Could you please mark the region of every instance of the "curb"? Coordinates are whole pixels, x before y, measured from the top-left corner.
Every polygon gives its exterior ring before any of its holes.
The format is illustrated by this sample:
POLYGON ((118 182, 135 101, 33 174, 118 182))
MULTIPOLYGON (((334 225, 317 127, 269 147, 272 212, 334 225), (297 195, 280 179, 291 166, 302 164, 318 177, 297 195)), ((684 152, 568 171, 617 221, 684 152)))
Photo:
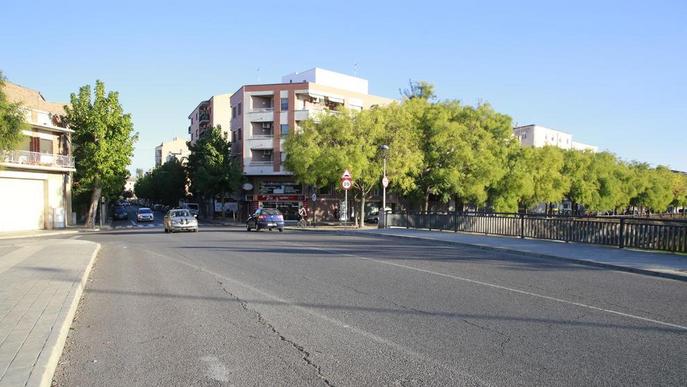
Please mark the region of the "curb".
POLYGON ((58 317, 59 325, 58 329, 53 329, 44 347, 49 350, 42 353, 36 362, 34 370, 40 372, 33 372, 26 385, 37 385, 41 387, 50 387, 59 361, 61 357, 65 344, 88 278, 92 269, 96 258, 101 248, 100 244, 96 242, 96 247, 91 256, 91 258, 85 269, 80 281, 73 286, 71 294, 71 300, 67 299, 68 307, 63 309, 58 317))
POLYGON ((0 240, 13 239, 22 239, 29 238, 46 237, 64 235, 76 234, 80 231, 76 230, 67 230, 63 231, 59 231, 46 233, 40 233, 21 235, 9 236, 11 235, 4 236, 0 234, 0 240))
MULTIPOLYGON (((484 250, 505 252, 523 254, 527 254, 535 257, 570 262, 583 265, 609 269, 619 271, 652 276, 687 282, 687 273, 683 275, 624 266, 610 264, 588 260, 570 258, 547 254, 531 252, 526 252, 509 248, 501 247, 479 245, 465 242, 439 240, 430 238, 425 238, 416 236, 404 235, 364 233, 348 230, 324 230, 316 232, 330 231, 328 232, 351 235, 372 237, 374 236, 407 239, 412 239, 472 247, 484 250)), ((307 232, 315 230, 301 229, 297 231, 307 232)))

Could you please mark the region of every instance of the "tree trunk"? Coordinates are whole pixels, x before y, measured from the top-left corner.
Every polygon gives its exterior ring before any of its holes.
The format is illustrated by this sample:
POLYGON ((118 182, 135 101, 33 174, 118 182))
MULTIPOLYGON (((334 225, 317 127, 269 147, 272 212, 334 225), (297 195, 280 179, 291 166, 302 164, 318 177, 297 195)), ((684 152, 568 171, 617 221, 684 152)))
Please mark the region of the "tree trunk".
POLYGON ((423 212, 427 213, 429 210, 429 204, 430 192, 428 188, 425 193, 424 203, 423 212))
POLYGON ((364 222, 365 218, 364 214, 365 214, 364 208, 365 210, 365 197, 363 193, 361 191, 361 199, 360 204, 361 202, 359 217, 359 227, 362 228, 364 227, 364 222))
POLYGON ((224 219, 225 217, 225 208, 226 194, 224 191, 222 194, 222 199, 221 214, 221 218, 224 219))
POLYGON ((91 197, 88 213, 86 220, 85 227, 88 228, 95 228, 95 220, 102 192, 102 188, 100 186, 96 186, 93 190, 91 197))

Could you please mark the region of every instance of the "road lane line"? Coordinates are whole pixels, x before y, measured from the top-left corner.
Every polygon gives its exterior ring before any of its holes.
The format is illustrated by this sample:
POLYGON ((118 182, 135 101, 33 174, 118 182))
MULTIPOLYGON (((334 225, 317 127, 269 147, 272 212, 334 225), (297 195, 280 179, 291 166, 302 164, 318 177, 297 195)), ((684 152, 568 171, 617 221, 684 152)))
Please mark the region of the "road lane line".
POLYGON ((392 266, 458 280, 479 285, 507 291, 561 303, 567 304, 620 316, 652 323, 659 325, 666 326, 687 331, 687 326, 667 322, 644 317, 613 310, 559 298, 500 285, 458 276, 415 267, 411 266, 369 257, 348 253, 332 251, 319 247, 308 247, 298 244, 284 242, 288 245, 297 247, 325 252, 329 254, 342 255, 392 266))

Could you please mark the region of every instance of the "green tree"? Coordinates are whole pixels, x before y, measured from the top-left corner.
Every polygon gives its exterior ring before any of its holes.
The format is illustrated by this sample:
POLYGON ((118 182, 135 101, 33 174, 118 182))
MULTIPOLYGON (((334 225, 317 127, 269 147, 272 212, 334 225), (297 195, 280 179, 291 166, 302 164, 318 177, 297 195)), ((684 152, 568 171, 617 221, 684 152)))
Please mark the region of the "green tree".
POLYGON ((409 80, 409 89, 399 90, 400 93, 404 99, 414 99, 431 100, 436 98, 434 91, 435 88, 433 84, 425 81, 417 81, 409 80))
POLYGON ((419 139, 413 128, 412 116, 397 103, 360 112, 341 110, 333 114, 320 115, 316 121, 311 119, 303 122, 301 132, 287 138, 285 145, 287 155, 285 167, 292 172, 300 183, 320 187, 337 183, 342 172, 348 168, 353 177, 355 191, 360 201, 359 220, 361 228, 364 222, 365 204, 372 189, 380 184, 383 169, 382 165, 383 159, 379 149, 382 144, 388 145, 390 149, 387 155, 387 174, 392 186, 400 192, 405 192, 414 189, 414 181, 411 176, 417 173, 421 156, 417 146, 419 139))
POLYGON ((533 175, 529 170, 529 164, 526 162, 524 149, 518 146, 511 149, 506 158, 506 172, 502 178, 493 186, 490 192, 491 197, 490 201, 495 211, 504 212, 516 212, 522 207, 526 207, 526 199, 534 196, 534 186, 533 175))
POLYGON ((215 198, 220 195, 223 206, 228 195, 236 191, 241 184, 242 176, 240 168, 237 162, 231 155, 231 144, 223 133, 220 126, 213 128, 193 144, 188 143, 190 154, 188 158, 187 169, 192 191, 202 198, 204 202, 215 198))
POLYGON ((108 197, 119 194, 122 190, 128 175, 127 167, 130 163, 134 148, 134 144, 138 137, 134 132, 130 114, 125 113, 119 102, 118 93, 111 91, 106 94, 104 82, 97 80, 93 95, 89 85, 82 86, 77 94, 71 93, 70 105, 65 106, 67 124, 74 130, 73 139, 74 148, 73 153, 76 161, 76 172, 74 180, 74 190, 78 193, 87 191, 91 192, 86 223, 86 227, 93 227, 99 201, 102 195, 108 197))
POLYGON ((147 199, 153 202, 170 206, 174 206, 178 204, 179 200, 185 197, 187 180, 185 167, 174 157, 162 165, 156 168, 149 173, 138 179, 134 187, 137 196, 141 198, 147 199))
POLYGON ((547 146, 540 148, 524 148, 524 161, 529 175, 532 180, 533 188, 531 196, 521 198, 526 207, 531 207, 541 203, 551 204, 561 202, 569 190, 570 182, 563 172, 564 160, 563 151, 559 148, 552 146, 547 146))
POLYGON ((582 204, 588 209, 599 210, 599 184, 596 174, 594 153, 590 151, 581 151, 572 149, 563 152, 564 156, 564 162, 562 172, 569 180, 569 187, 568 192, 564 195, 571 201, 572 207, 573 214, 578 214, 578 205, 582 204))
POLYGON ((673 182, 672 186, 673 196, 673 200, 672 204, 676 207, 680 207, 684 208, 687 207, 687 174, 681 173, 673 173, 673 182))
POLYGON ((27 127, 24 121, 24 116, 21 110, 21 105, 17 103, 11 103, 4 92, 5 82, 5 78, 0 70, 0 151, 7 150, 13 150, 21 138, 21 130, 27 127))

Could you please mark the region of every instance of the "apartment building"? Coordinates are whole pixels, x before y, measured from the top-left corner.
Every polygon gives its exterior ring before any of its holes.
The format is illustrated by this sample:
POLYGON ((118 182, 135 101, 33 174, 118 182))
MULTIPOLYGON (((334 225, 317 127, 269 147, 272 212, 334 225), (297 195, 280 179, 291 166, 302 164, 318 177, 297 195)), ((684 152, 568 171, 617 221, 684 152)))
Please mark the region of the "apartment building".
POLYGON ((590 150, 594 152, 598 152, 598 147, 574 141, 571 134, 534 124, 530 125, 520 126, 513 129, 514 134, 519 140, 522 146, 527 147, 541 147, 549 145, 556 146, 563 149, 590 150))
POLYGON ((61 118, 64 114, 64 104, 49 102, 37 91, 7 81, 3 90, 9 101, 21 103, 27 126, 22 132, 23 137, 16 149, 9 151, 0 151, 0 215, 0 232, 59 228, 66 227, 72 214, 71 197, 72 174, 75 170, 71 150, 71 130, 64 125, 61 118))
POLYGON ((200 102, 188 117, 190 124, 188 128, 188 133, 190 137, 191 144, 193 144, 210 128, 220 126, 225 134, 229 136, 230 118, 230 94, 222 94, 213 96, 208 99, 200 102))
POLYGON ((303 72, 289 74, 283 77, 281 83, 250 85, 244 85, 230 97, 231 111, 231 129, 232 153, 240 160, 242 171, 250 183, 251 190, 243 192, 242 198, 247 207, 246 213, 260 206, 278 208, 286 215, 287 219, 296 219, 298 208, 307 203, 304 187, 297 183, 290 172, 284 168, 285 154, 282 148, 287 136, 298 131, 300 123, 309 118, 315 118, 321 114, 328 114, 340 106, 355 110, 366 109, 376 105, 385 105, 391 103, 391 99, 368 94, 368 80, 318 68, 314 68, 303 72))
POLYGON ((174 137, 171 141, 163 142, 155 148, 155 166, 158 167, 174 157, 179 161, 183 162, 187 159, 190 153, 185 139, 174 137))

